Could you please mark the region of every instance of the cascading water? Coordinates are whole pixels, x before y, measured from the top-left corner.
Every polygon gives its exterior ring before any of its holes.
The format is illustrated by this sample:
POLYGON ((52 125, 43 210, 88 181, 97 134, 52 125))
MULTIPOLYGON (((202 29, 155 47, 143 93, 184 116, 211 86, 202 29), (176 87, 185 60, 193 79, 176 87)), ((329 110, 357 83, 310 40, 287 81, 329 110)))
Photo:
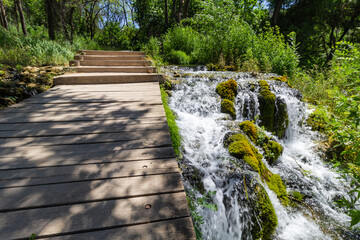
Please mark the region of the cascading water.
POLYGON ((236 131, 238 124, 246 120, 254 120, 259 125, 259 104, 256 91, 250 89, 258 80, 249 74, 241 73, 194 71, 187 69, 176 69, 184 76, 172 92, 169 102, 171 108, 177 116, 177 122, 182 140, 182 158, 181 163, 185 187, 189 191, 194 191, 197 197, 202 197, 207 191, 216 191, 211 201, 219 207, 216 212, 208 208, 198 206, 197 210, 205 222, 199 226, 204 239, 253 239, 254 231, 259 230, 259 221, 258 212, 254 207, 259 200, 254 194, 254 189, 261 184, 266 191, 271 201, 278 219, 278 225, 272 239, 358 239, 360 235, 348 230, 350 218, 334 204, 335 199, 347 193, 349 186, 328 166, 324 163, 314 147, 320 136, 303 123, 310 111, 305 103, 300 100, 300 92, 288 87, 286 83, 278 81, 268 81, 271 91, 276 95, 276 99, 285 103, 289 120, 285 135, 282 140, 269 132, 265 133, 283 146, 284 151, 274 164, 270 165, 264 160, 262 161, 272 173, 280 175, 288 191, 299 191, 304 197, 302 203, 285 207, 279 200, 277 196, 251 167, 244 163, 240 166, 234 164, 234 158, 224 146, 224 137, 230 132, 236 131), (215 91, 218 84, 231 78, 237 81, 238 87, 238 93, 235 100, 236 119, 233 120, 226 114, 220 112, 220 97, 215 91))

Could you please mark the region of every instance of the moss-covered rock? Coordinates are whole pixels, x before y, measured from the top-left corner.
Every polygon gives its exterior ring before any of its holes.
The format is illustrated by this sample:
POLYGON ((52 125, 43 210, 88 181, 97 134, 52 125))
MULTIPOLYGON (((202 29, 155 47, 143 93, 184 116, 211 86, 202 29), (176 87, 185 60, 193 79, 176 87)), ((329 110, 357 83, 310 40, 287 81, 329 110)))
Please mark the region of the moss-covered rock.
POLYGON ((258 101, 259 99, 259 105, 260 115, 261 125, 264 126, 267 131, 273 132, 274 128, 275 108, 275 102, 276 98, 274 94, 270 91, 269 86, 267 82, 263 80, 259 81, 260 88, 259 95, 258 101))
MULTIPOLYGON (((240 134, 234 134, 226 139, 224 142, 226 146, 228 146, 229 153, 233 156, 238 159, 242 159, 257 172, 258 172, 261 177, 261 179, 265 180, 271 190, 274 191, 283 204, 286 205, 289 203, 286 192, 286 188, 279 175, 271 173, 270 171, 262 161, 263 156, 257 150, 244 135, 240 134)), ((278 151, 279 145, 282 148, 278 143, 274 142, 275 144, 271 143, 268 148, 277 149, 278 151), (274 147, 271 146, 274 145, 274 147)))
POLYGON ((286 83, 291 89, 292 87, 289 82, 288 79, 284 76, 276 77, 274 76, 270 78, 270 79, 286 83))
POLYGON ((265 153, 264 157, 268 162, 269 164, 273 164, 279 157, 281 155, 283 151, 283 147, 278 143, 270 140, 271 141, 269 141, 263 145, 263 149, 265 153))
POLYGON ((303 198, 303 195, 298 191, 290 191, 289 194, 294 200, 301 202, 303 198))
POLYGON ((278 224, 278 220, 273 206, 269 197, 266 192, 264 188, 258 186, 256 190, 257 192, 258 200, 256 203, 256 207, 255 207, 259 214, 258 215, 258 220, 260 221, 261 227, 261 228, 257 225, 253 228, 251 232, 253 237, 253 239, 261 239, 266 240, 271 239, 271 237, 275 231, 278 224))
POLYGON ((235 109, 234 104, 233 102, 227 99, 223 99, 221 102, 221 112, 223 113, 230 114, 233 119, 237 118, 236 117, 235 109))
POLYGON ((286 128, 288 127, 289 123, 289 119, 287 111, 287 106, 283 99, 277 98, 276 99, 276 104, 274 122, 274 131, 276 135, 280 138, 283 138, 285 135, 286 128))
POLYGON ((266 181, 269 188, 275 193, 282 203, 282 204, 286 206, 289 204, 289 200, 287 196, 286 188, 280 176, 276 174, 271 174, 273 175, 270 175, 267 181, 266 181))
POLYGON ((255 155, 251 147, 251 143, 246 139, 242 140, 241 140, 233 142, 229 147, 229 153, 233 156, 239 159, 242 159, 252 167, 255 171, 260 172, 261 168, 260 163, 258 159, 255 155))
POLYGON ((244 131, 249 138, 255 143, 256 143, 258 135, 257 130, 255 124, 251 121, 245 121, 239 124, 240 129, 244 131))
POLYGON ((234 101, 237 94, 237 84, 235 80, 233 79, 229 79, 228 81, 224 82, 218 84, 216 88, 216 92, 220 95, 222 99, 227 99, 231 101, 234 101))

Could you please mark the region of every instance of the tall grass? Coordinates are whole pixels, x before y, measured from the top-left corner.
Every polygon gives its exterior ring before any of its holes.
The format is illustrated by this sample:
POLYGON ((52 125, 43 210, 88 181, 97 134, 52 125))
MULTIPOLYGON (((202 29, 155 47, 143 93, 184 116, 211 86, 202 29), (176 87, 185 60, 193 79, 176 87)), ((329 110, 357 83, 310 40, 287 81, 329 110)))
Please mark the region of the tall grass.
POLYGON ((52 41, 48 39, 47 33, 45 27, 35 27, 33 28, 29 27, 29 32, 28 36, 24 36, 22 33, 18 33, 14 26, 10 26, 10 30, 5 30, 4 28, 0 28, 0 64, 15 67, 19 65, 24 66, 30 65, 34 66, 53 65, 65 65, 74 55, 77 50, 81 48, 88 48, 92 49, 99 46, 92 41, 88 41, 84 38, 80 37, 76 37, 73 43, 63 40, 52 41))

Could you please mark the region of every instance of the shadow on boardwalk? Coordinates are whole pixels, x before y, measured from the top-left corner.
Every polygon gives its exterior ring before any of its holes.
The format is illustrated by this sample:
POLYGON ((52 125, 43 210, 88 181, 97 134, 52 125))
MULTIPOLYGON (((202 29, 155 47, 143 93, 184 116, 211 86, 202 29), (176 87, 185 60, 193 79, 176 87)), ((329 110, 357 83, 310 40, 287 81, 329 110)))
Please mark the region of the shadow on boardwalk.
POLYGON ((40 237, 57 237, 61 239, 163 239, 173 236, 184 239, 193 238, 193 231, 183 187, 174 155, 158 89, 158 84, 150 83, 146 84, 128 86, 126 91, 126 85, 102 85, 84 90, 79 86, 58 88, 27 100, 16 108, 10 108, 0 112, 0 207, 0 239, 28 238, 33 233, 40 237))

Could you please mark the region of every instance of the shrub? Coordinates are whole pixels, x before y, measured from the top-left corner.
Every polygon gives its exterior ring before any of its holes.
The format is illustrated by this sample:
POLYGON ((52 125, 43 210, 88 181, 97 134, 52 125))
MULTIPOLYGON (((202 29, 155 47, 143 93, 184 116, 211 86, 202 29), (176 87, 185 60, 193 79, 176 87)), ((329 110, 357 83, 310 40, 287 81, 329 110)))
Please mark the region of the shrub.
POLYGON ((182 51, 178 51, 172 50, 170 54, 170 58, 169 59, 171 63, 182 65, 188 65, 190 62, 190 58, 186 53, 182 51))

